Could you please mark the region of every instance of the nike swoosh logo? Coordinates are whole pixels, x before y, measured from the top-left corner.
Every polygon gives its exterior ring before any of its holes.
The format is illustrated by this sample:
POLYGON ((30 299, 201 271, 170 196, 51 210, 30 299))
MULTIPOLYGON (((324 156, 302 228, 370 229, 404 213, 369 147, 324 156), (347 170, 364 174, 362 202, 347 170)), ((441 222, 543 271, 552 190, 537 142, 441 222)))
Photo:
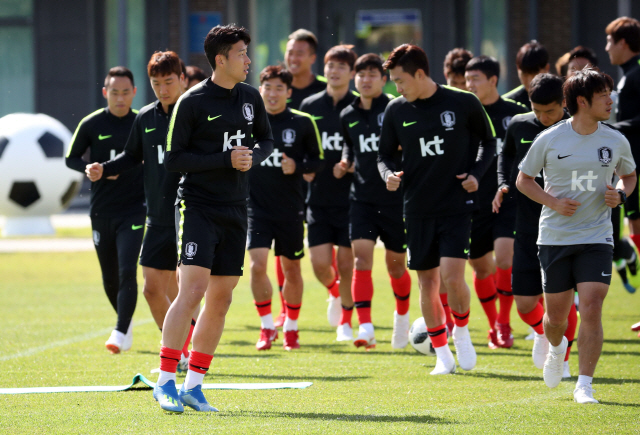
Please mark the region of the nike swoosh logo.
POLYGON ((131 229, 133 230, 137 230, 143 228, 144 225, 132 225, 131 229))
POLYGON ((222 116, 220 115, 214 117, 208 116, 208 121, 211 121, 216 119, 222 116))
POLYGON ((403 244, 403 249, 407 249, 407 244, 403 244))
POLYGON ((297 256, 295 257, 302 255, 304 251, 304 249, 301 250, 296 252, 294 252, 294 256, 297 256))
POLYGON ((412 122, 403 122, 403 127, 406 127, 414 124, 418 122, 416 121, 412 122))
POLYGON ((572 155, 570 155, 562 156, 558 155, 558 159, 563 159, 568 157, 572 155))
POLYGON ((606 277, 607 276, 611 276, 611 274, 605 274, 604 272, 600 273, 603 274, 601 275, 606 277))
POLYGON ((464 252, 464 254, 468 254, 469 253, 469 249, 465 249, 464 252))
POLYGON ((312 116, 312 118, 314 121, 323 119, 323 116, 312 116))
POLYGON ((526 143, 531 143, 534 141, 526 141, 523 139, 521 139, 521 143, 525 144, 526 143))
POLYGON ((98 139, 101 140, 107 139, 112 137, 112 135, 108 135, 102 136, 104 135, 99 135, 98 139))
POLYGON ((355 121, 357 122, 349 123, 349 128, 351 128, 358 124, 359 122, 360 121, 355 121))
POLYGON ((155 128, 149 129, 145 128, 145 133, 148 133, 153 131, 157 129, 155 128))

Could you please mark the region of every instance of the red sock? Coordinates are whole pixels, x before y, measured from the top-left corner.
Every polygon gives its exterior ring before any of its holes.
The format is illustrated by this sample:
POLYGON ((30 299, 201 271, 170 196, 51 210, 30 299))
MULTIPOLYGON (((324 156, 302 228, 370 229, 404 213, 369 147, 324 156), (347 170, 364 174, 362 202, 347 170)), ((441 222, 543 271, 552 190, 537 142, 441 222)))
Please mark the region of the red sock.
POLYGON ((567 350, 564 361, 568 361, 571 349, 575 336, 577 325, 578 318, 577 317, 577 311, 574 303, 571 308, 570 312, 568 316, 568 325, 565 332, 564 336, 567 338, 568 342, 567 350))
POLYGON ((351 307, 345 307, 343 304, 342 307, 341 316, 339 324, 341 325, 344 324, 348 324, 351 328, 352 322, 353 306, 351 307))
POLYGON ((510 314, 513 302, 513 296, 511 284, 511 277, 512 269, 511 267, 507 269, 496 268, 496 287, 500 304, 499 315, 498 313, 497 322, 503 324, 510 324, 510 314))
POLYGON ((254 300, 254 303, 260 317, 267 315, 272 313, 271 308, 271 300, 264 301, 260 302, 258 302, 254 300))
POLYGON ((634 235, 630 235, 630 237, 638 248, 640 249, 640 234, 632 234, 634 235))
POLYGON ((427 328, 427 331, 432 343, 433 347, 437 348, 445 346, 448 344, 448 340, 446 332, 447 328, 446 325, 442 325, 434 328, 427 328))
POLYGON ((188 348, 191 341, 191 340, 196 323, 196 319, 192 319, 190 329, 188 335, 188 336, 185 342, 182 350, 182 354, 186 357, 189 357, 189 352, 188 348))
POLYGON ((180 360, 182 352, 181 350, 172 349, 162 346, 160 353, 160 370, 166 372, 172 373, 176 373, 178 364, 180 360))
POLYGON ((534 329, 535 332, 540 335, 544 334, 543 323, 544 309, 541 303, 538 303, 532 311, 528 313, 523 313, 518 310, 518 313, 523 321, 534 329))
POLYGON ((475 290, 487 317, 489 322, 490 328, 494 328, 497 318, 496 302, 495 301, 497 293, 496 291, 496 287, 493 276, 489 276, 481 280, 477 278, 475 272, 473 275, 473 281, 475 290))
POLYGON ((337 271, 334 276, 334 281, 328 286, 327 287, 330 295, 336 298, 340 297, 339 286, 339 281, 337 271))
POLYGON ((452 324, 454 323, 453 319, 451 315, 451 310, 448 304, 448 294, 446 293, 440 293, 440 297, 443 307, 445 314, 445 318, 446 324, 452 324))
POLYGON ((409 311, 410 303, 411 279, 409 272, 406 269, 404 273, 400 278, 397 279, 390 276, 390 280, 391 284, 396 300, 396 310, 399 315, 405 315, 409 311))
POLYGON ((464 313, 458 313, 453 310, 451 310, 451 312, 454 318, 454 322, 457 327, 464 327, 468 325, 469 319, 470 310, 468 310, 464 313))
POLYGON ((280 256, 276 256, 275 259, 275 267, 278 284, 278 285, 281 291, 284 285, 285 277, 282 268, 280 258, 280 256))
POLYGON ((301 303, 296 305, 288 303, 285 300, 286 311, 286 315, 289 319, 293 320, 297 320, 299 316, 301 305, 301 303))
POLYGON ((195 351, 192 351, 189 360, 189 370, 202 374, 206 374, 210 366, 213 356, 195 351))
POLYGON ((371 270, 358 270, 354 269, 351 289, 355 307, 357 312, 359 323, 361 325, 365 323, 371 323, 371 302, 374 290, 373 288, 372 275, 371 270))

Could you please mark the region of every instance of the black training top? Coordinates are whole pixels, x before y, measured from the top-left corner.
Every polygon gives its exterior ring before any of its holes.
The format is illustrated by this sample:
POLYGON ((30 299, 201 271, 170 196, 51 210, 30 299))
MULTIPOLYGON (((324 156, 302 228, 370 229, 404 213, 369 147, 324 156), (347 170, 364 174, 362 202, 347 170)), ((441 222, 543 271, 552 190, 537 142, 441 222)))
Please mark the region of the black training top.
MULTIPOLYGON (((114 157, 124 149, 128 137, 136 115, 138 111, 132 110, 122 118, 116 116, 109 112, 108 108, 102 108, 92 113, 81 120, 72 138, 66 158, 66 166, 84 174, 87 163, 82 158, 88 148, 90 162, 104 162, 114 157)), ((91 184, 90 217, 115 217, 137 213, 144 213, 144 195, 142 166, 138 166, 120 174, 116 180, 111 180, 104 177, 91 184)))
POLYGON ((321 92, 325 90, 327 85, 327 79, 317 74, 311 84, 304 88, 301 89, 291 86, 292 92, 291 98, 287 99, 287 107, 294 109, 299 109, 303 100, 308 97, 317 93, 321 92))
POLYGON ((163 165, 164 155, 164 143, 166 138, 170 115, 174 105, 169 106, 169 114, 165 113, 159 100, 141 109, 136 117, 128 140, 123 152, 103 164, 103 177, 119 174, 143 162, 144 184, 147 207, 147 225, 175 226, 174 210, 180 174, 173 172, 167 172, 163 165))
MULTIPOLYGON (((529 111, 526 107, 518 103, 513 100, 509 100, 502 97, 492 104, 484 107, 492 122, 496 135, 496 155, 500 153, 508 125, 514 115, 525 113, 529 111)), ((492 202, 494 198, 498 187, 497 166, 497 159, 494 159, 480 182, 478 192, 479 210, 476 212, 487 216, 492 214, 492 202)), ((513 200, 513 195, 506 195, 505 201, 513 200)))
POLYGON ((209 77, 182 95, 173 110, 168 130, 164 162, 167 171, 183 173, 179 186, 177 202, 183 200, 204 205, 225 205, 229 206, 246 205, 249 195, 249 175, 232 167, 231 158, 232 146, 245 146, 253 150, 252 166, 257 166, 269 156, 273 149, 273 138, 262 98, 256 89, 245 83, 238 83, 231 90, 215 85, 209 77))
POLYGON ((529 95, 523 85, 521 85, 503 95, 503 98, 513 100, 517 102, 526 106, 529 111, 531 110, 531 103, 529 99, 529 95))
POLYGON ((250 189, 250 197, 248 215, 255 218, 287 221, 303 219, 304 209, 304 201, 302 185, 303 181, 302 174, 319 171, 323 162, 323 154, 317 127, 311 116, 307 114, 296 110, 287 109, 276 115, 267 115, 274 135, 274 149, 272 155, 249 171, 250 189), (294 174, 285 175, 282 170, 281 161, 283 154, 295 160, 296 166, 294 174))
POLYGON ((617 90, 619 95, 618 110, 616 118, 617 122, 612 126, 625 135, 631 146, 632 153, 635 161, 640 161, 640 55, 634 57, 621 66, 623 70, 624 75, 617 85, 617 90))
MULTIPOLYGON (((343 134, 345 141, 342 153, 342 158, 354 163, 355 170, 350 192, 350 200, 379 205, 402 204, 402 193, 400 189, 394 192, 388 191, 385 182, 378 171, 377 163, 380 135, 385 109, 391 98, 385 94, 373 99, 370 111, 360 107, 360 98, 356 98, 353 103, 348 106, 342 111, 340 116, 343 134)), ((399 150, 396 154, 396 164, 400 164, 400 153, 399 150)))
POLYGON ((398 170, 393 162, 398 146, 402 146, 402 182, 404 198, 404 212, 406 217, 427 217, 444 216, 470 212, 477 209, 477 193, 468 193, 461 185, 462 181, 455 176, 467 173, 480 180, 494 158, 496 142, 492 124, 482 105, 474 94, 437 84, 437 91, 429 98, 409 102, 403 97, 396 98, 389 103, 385 111, 382 128, 378 164, 379 172, 385 181, 390 173, 398 170))
MULTIPOLYGON (((518 166, 529 150, 535 138, 543 131, 551 127, 545 127, 537 118, 533 112, 525 114, 514 116, 507 130, 504 145, 498 157, 498 182, 500 187, 505 186, 509 188, 509 193, 515 196, 517 206, 516 225, 516 234, 537 235, 542 205, 532 200, 517 190, 516 181, 519 171, 518 166)), ((542 174, 538 174, 534 180, 544 189, 544 181, 542 174)), ((562 120, 570 118, 566 110, 562 120)))
POLYGON ((333 174, 333 166, 341 160, 344 141, 340 121, 340 112, 356 98, 356 94, 349 90, 344 98, 334 107, 333 100, 326 90, 304 99, 300 110, 310 114, 316 122, 321 138, 325 162, 324 168, 317 173, 314 179, 310 184, 307 197, 307 203, 312 206, 349 208, 349 190, 353 176, 350 172, 340 179, 336 179, 333 174))

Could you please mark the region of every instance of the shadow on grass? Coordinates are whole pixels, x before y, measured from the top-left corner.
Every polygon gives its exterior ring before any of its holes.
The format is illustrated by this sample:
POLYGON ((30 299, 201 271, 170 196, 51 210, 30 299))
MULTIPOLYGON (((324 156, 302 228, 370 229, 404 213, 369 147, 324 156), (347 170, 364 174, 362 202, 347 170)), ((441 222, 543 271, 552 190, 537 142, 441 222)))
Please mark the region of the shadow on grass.
POLYGON ((524 350, 520 351, 511 349, 506 349, 502 351, 490 350, 479 350, 476 346, 476 355, 501 356, 514 356, 531 357, 531 351, 526 351, 524 350))
POLYGON ((640 408, 640 404, 636 403, 624 403, 614 402, 600 401, 600 404, 605 405, 616 406, 629 407, 640 408))
POLYGON ((334 350, 330 350, 330 354, 361 355, 368 356, 383 355, 398 356, 407 357, 405 356, 414 357, 425 357, 426 355, 416 352, 406 352, 401 350, 397 351, 381 351, 375 350, 367 351, 363 349, 359 349, 354 347, 349 350, 338 349, 334 350))
MULTIPOLYGON (((499 379, 505 381, 543 381, 542 373, 538 376, 514 375, 501 373, 479 372, 466 372, 464 376, 468 376, 480 378, 484 378, 499 379)), ((632 384, 636 384, 640 383, 640 379, 630 379, 608 378, 602 378, 597 376, 593 379, 595 384, 623 384, 627 383, 632 384)), ((574 375, 571 380, 567 380, 568 383, 578 378, 574 375)))
POLYGON ((604 343, 613 344, 634 345, 640 345, 640 338, 638 338, 635 332, 631 331, 634 335, 634 338, 628 339, 603 339, 604 343))
POLYGON ((640 350, 636 352, 626 351, 606 351, 604 350, 600 353, 603 355, 614 355, 612 356, 621 355, 640 356, 640 350))
POLYGON ((303 375, 299 376, 293 375, 259 375, 237 374, 226 374, 216 373, 214 378, 232 378, 255 379, 286 381, 315 381, 338 382, 345 382, 358 381, 370 379, 370 376, 315 376, 303 375))
POLYGON ((400 423, 402 422, 424 424, 456 424, 456 422, 447 420, 443 418, 429 415, 409 415, 403 416, 399 415, 371 414, 350 414, 328 413, 302 412, 278 412, 264 411, 260 412, 252 411, 241 411, 237 412, 224 413, 221 417, 249 417, 272 418, 291 418, 313 420, 333 420, 349 422, 372 422, 391 423, 395 422, 400 423))
POLYGON ((282 354, 270 353, 264 353, 242 354, 218 353, 216 353, 214 358, 252 358, 250 359, 257 358, 282 358, 282 354))

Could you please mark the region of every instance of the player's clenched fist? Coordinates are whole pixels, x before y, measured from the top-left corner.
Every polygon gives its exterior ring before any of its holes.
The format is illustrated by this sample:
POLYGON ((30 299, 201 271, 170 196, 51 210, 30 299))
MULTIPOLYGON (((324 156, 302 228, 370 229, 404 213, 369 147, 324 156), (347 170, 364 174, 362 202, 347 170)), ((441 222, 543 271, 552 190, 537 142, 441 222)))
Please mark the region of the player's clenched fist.
POLYGON ((102 178, 103 172, 103 167, 100 163, 94 162, 94 163, 86 165, 86 167, 85 172, 88 178, 93 182, 94 182, 102 178))
POLYGON ((463 174, 455 176, 459 179, 463 180, 461 184, 464 189, 469 193, 477 191, 479 185, 478 181, 475 177, 475 176, 465 173, 463 174))
POLYGON ((396 191, 399 187, 401 182, 401 178, 405 172, 401 171, 400 172, 396 172, 392 174, 388 175, 386 182, 387 190, 392 191, 396 191))
POLYGON ((244 146, 233 146, 231 153, 231 159, 232 167, 238 170, 243 171, 247 171, 251 168, 252 162, 252 155, 253 151, 244 146))
POLYGON ((571 217, 575 213, 577 209, 581 204, 581 203, 575 200, 567 198, 556 199, 556 202, 552 208, 554 210, 560 214, 564 216, 571 217))
POLYGON ((621 202, 620 193, 610 185, 607 185, 607 190, 605 193, 605 204, 611 208, 614 208, 618 206, 621 202))
POLYGON ((283 173, 286 175, 294 174, 296 169, 296 164, 295 160, 289 157, 283 151, 283 154, 281 160, 281 165, 283 173))

